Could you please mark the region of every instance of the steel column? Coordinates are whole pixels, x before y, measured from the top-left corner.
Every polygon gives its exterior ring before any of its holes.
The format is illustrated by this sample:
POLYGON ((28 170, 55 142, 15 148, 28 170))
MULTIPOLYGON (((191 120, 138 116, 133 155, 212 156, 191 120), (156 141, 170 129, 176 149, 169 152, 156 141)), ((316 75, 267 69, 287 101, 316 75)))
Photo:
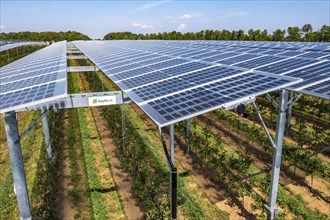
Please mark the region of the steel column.
POLYGON ((32 219, 29 200, 28 195, 28 191, 27 187, 23 161, 20 142, 19 140, 18 125, 16 117, 16 113, 13 111, 4 114, 5 127, 11 163, 14 182, 14 186, 16 194, 18 205, 20 215, 20 219, 32 219))
MULTIPOLYGON (((289 134, 291 127, 291 122, 292 110, 294 102, 291 102, 288 107, 288 112, 287 127, 287 133, 289 134)), ((293 99, 294 95, 294 93, 292 90, 290 93, 290 100, 293 99)))
POLYGON ((174 124, 171 124, 170 127, 170 155, 172 163, 174 164, 174 124))
POLYGON ((280 171, 281 162, 282 150, 284 135, 286 125, 285 120, 286 122, 286 110, 288 99, 288 91, 283 89, 281 92, 280 100, 279 104, 278 119, 276 133, 276 138, 275 142, 276 146, 276 149, 274 149, 272 169, 272 173, 270 189, 269 204, 267 208, 269 211, 268 219, 272 219, 271 220, 275 219, 278 208, 276 203, 278 190, 280 171))
POLYGON ((125 117, 125 111, 124 107, 125 109, 124 105, 121 105, 120 108, 121 112, 121 116, 122 130, 122 146, 123 150, 126 144, 125 138, 126 134, 125 135, 126 130, 125 117))
POLYGON ((43 118, 43 125, 44 135, 44 139, 46 146, 47 153, 49 161, 53 161, 53 157, 52 152, 50 136, 48 121, 48 114, 46 113, 43 118))
POLYGON ((171 124, 170 127, 170 157, 173 168, 171 168, 170 177, 170 202, 171 218, 172 220, 177 218, 177 173, 175 168, 174 167, 174 124, 171 124))
POLYGON ((189 153, 190 149, 190 128, 191 122, 190 124, 190 119, 187 119, 186 122, 186 138, 187 150, 187 154, 189 153))

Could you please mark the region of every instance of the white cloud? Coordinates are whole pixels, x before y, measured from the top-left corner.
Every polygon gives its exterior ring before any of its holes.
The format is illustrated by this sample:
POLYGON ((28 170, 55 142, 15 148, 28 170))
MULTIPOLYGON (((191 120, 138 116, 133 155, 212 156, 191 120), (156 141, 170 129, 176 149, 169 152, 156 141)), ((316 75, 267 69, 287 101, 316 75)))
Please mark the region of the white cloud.
POLYGON ((133 23, 132 26, 137 27, 139 27, 143 24, 139 23, 133 23))
POLYGON ((6 27, 6 26, 1 24, 0 27, 0 29, 5 29, 6 27))
POLYGON ((150 3, 145 4, 137 8, 130 13, 133 13, 146 10, 153 8, 166 3, 171 2, 168 0, 161 0, 163 1, 158 1, 150 3))
POLYGON ((181 32, 186 28, 186 24, 181 23, 177 28, 178 33, 179 32, 181 32))
POLYGON ((248 15, 249 13, 245 11, 239 11, 231 10, 227 10, 229 11, 220 12, 219 15, 220 18, 224 18, 239 17, 248 15))
POLYGON ((135 27, 140 27, 144 29, 148 29, 153 28, 153 25, 144 23, 140 23, 136 22, 131 25, 135 27))
POLYGON ((153 25, 143 24, 142 24, 141 28, 146 29, 153 28, 153 25))
POLYGON ((184 19, 188 19, 192 18, 192 15, 188 14, 185 14, 179 18, 182 20, 184 19))

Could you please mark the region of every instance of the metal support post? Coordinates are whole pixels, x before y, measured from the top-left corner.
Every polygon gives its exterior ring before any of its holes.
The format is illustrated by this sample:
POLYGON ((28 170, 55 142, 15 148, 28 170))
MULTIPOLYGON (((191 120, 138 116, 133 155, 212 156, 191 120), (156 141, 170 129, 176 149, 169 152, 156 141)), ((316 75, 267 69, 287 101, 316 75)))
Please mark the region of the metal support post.
POLYGON ((125 121, 125 112, 124 105, 121 105, 120 108, 121 112, 121 116, 122 130, 122 148, 124 149, 126 144, 125 139, 126 126, 125 121))
POLYGON ((278 189, 281 162, 282 150, 284 135, 284 133, 286 125, 285 121, 286 119, 286 110, 288 99, 288 91, 283 89, 281 92, 278 115, 278 120, 276 132, 276 141, 275 139, 276 148, 274 150, 272 168, 272 173, 270 189, 269 204, 269 205, 265 207, 267 208, 269 212, 268 219, 272 219, 271 220, 275 219, 278 208, 276 204, 278 189))
POLYGON ((170 154, 171 160, 173 163, 174 165, 174 124, 171 124, 170 127, 170 154))
POLYGON ((5 127, 11 163, 14 182, 14 186, 16 194, 20 216, 20 219, 32 219, 32 217, 28 195, 28 191, 27 187, 23 161, 20 142, 19 140, 18 125, 16 117, 16 113, 13 111, 4 114, 5 127))
MULTIPOLYGON (((287 126, 287 134, 289 134, 291 127, 291 122, 292 110, 294 102, 290 102, 292 103, 289 103, 288 109, 288 113, 287 126)), ((294 93, 292 90, 290 93, 290 100, 293 99, 294 95, 294 93)))
POLYGON ((48 122, 48 118, 47 113, 46 113, 43 118, 43 125, 44 135, 44 139, 46 146, 47 153, 49 161, 51 161, 52 163, 53 159, 51 144, 50 135, 48 122))
POLYGON ((190 121, 190 119, 187 119, 186 122, 186 138, 187 150, 187 154, 189 154, 190 148, 190 124, 191 126, 190 121))
POLYGON ((171 170, 171 198, 170 202, 171 214, 171 220, 176 220, 177 218, 177 172, 176 168, 172 169, 171 170))
POLYGON ((170 127, 170 158, 171 160, 169 164, 170 164, 171 171, 170 174, 170 201, 171 219, 173 220, 177 218, 177 172, 175 167, 174 166, 174 124, 171 124, 170 127))

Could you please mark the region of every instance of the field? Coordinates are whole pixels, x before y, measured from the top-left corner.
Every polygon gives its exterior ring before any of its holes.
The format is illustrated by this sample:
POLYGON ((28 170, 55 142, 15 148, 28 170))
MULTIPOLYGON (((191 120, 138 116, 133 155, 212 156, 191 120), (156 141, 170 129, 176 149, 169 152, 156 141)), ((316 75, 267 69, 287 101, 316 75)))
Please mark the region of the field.
MULTIPOLYGON (((160 140, 157 127, 134 103, 126 105, 62 110, 50 113, 49 120, 53 152, 56 158, 55 165, 47 162, 42 130, 42 125, 39 125, 22 140, 23 155, 31 205, 33 213, 46 219, 137 219, 167 219, 169 215, 169 171, 160 140), (121 114, 125 114, 125 141, 122 140, 121 114)), ((191 120, 191 142, 188 149, 185 139, 185 124, 182 122, 175 124, 175 164, 178 169, 178 219, 266 219, 266 211, 263 205, 268 203, 268 197, 272 159, 272 148, 251 104, 246 106, 251 115, 248 119, 240 117, 234 112, 220 109, 197 117, 191 120)), ((278 202, 281 209, 277 219, 330 219, 330 146, 330 102, 304 95, 293 107, 292 124, 291 131, 285 136, 278 202)), ((19 219, 16 199, 13 189, 13 182, 3 123, 1 118, 0 130, 0 219, 19 219)), ((97 92, 102 91, 117 91, 118 89, 101 71, 91 73, 68 73, 69 93, 97 92)), ((275 135, 277 112, 263 95, 256 100, 271 134, 275 135)), ((24 130, 41 112, 27 112, 18 114, 20 133, 24 130)), ((67 66, 86 65, 83 61, 70 61, 67 66)), ((170 141, 166 130, 166 142, 170 141)), ((278 98, 274 92, 274 99, 278 98)))

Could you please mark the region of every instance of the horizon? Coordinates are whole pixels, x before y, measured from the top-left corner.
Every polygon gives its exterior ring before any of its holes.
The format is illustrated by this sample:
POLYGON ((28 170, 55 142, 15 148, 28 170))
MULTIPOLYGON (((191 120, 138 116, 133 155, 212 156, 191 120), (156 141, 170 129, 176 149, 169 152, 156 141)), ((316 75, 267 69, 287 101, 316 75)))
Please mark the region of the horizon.
POLYGON ((213 30, 243 30, 246 34, 249 29, 266 29, 270 33, 277 29, 286 29, 297 25, 300 29, 305 24, 312 24, 314 31, 318 30, 324 25, 329 25, 330 15, 328 9, 330 5, 330 1, 206 1, 176 1, 172 0, 154 1, 35 1, 2 1, 0 5, 1 19, 0 30, 5 33, 26 31, 41 32, 48 31, 57 32, 76 31, 84 34, 93 39, 101 39, 109 32, 130 32, 138 34, 142 34, 177 31, 182 33, 199 31, 208 29, 213 30))

